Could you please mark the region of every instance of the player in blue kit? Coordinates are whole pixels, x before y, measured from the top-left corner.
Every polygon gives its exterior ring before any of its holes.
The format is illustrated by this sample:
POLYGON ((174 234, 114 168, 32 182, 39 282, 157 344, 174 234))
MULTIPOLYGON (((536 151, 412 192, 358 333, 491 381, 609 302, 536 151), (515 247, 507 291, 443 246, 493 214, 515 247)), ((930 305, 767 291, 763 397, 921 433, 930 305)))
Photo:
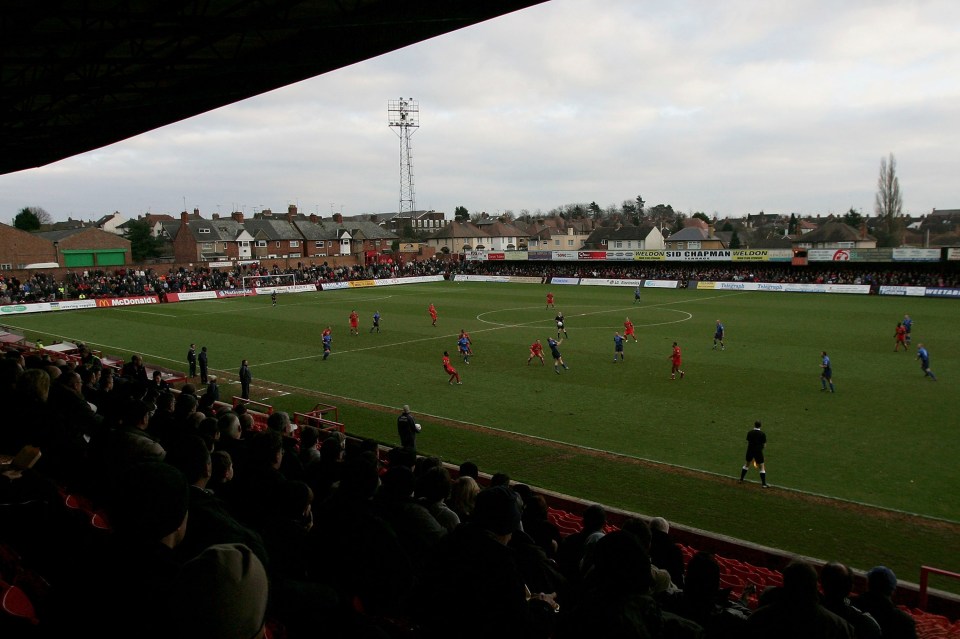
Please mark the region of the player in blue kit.
POLYGON ((564 362, 561 354, 559 350, 559 345, 564 340, 560 339, 559 341, 549 337, 547 340, 552 356, 554 359, 554 366, 556 374, 560 374, 559 367, 561 366, 566 370, 568 370, 568 366, 564 362))
POLYGON ((713 349, 716 350, 719 343, 720 350, 725 350, 724 340, 724 336, 725 332, 724 326, 719 319, 716 322, 714 338, 713 345, 713 349))
POLYGON ((921 363, 921 368, 926 376, 930 377, 933 381, 937 381, 937 379, 930 368, 928 352, 923 343, 918 344, 917 358, 921 363))
POLYGON ((834 385, 832 381, 832 370, 831 361, 826 351, 821 351, 821 375, 820 377, 822 386, 821 391, 825 391, 828 384, 831 393, 835 392, 834 385))
POLYGON ((469 339, 462 333, 458 341, 458 348, 459 352, 463 359, 466 364, 470 363, 469 359, 470 357, 469 339))
POLYGON ((323 332, 322 337, 323 351, 323 355, 322 359, 324 360, 328 359, 329 355, 331 354, 332 342, 332 334, 328 326, 327 329, 323 332))
POLYGON ((619 355, 620 362, 624 360, 624 339, 619 332, 615 332, 614 340, 615 348, 614 357, 613 361, 616 363, 619 355))
POLYGON ((912 319, 909 315, 905 315, 903 320, 902 325, 905 330, 906 335, 905 336, 906 346, 909 347, 911 343, 912 319))

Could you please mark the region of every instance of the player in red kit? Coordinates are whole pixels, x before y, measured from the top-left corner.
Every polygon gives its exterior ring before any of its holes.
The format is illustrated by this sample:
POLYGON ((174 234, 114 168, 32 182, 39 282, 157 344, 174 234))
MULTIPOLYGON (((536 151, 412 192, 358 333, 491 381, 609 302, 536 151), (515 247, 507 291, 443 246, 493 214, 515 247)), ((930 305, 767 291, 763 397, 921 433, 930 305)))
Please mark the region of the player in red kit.
POLYGON ((634 342, 638 341, 635 334, 635 330, 633 322, 627 316, 624 323, 624 334, 623 336, 624 340, 631 337, 633 338, 634 342))
POLYGON ((532 359, 537 358, 541 361, 541 366, 545 365, 545 361, 543 355, 543 346, 539 339, 536 339, 530 346, 530 354, 527 361, 528 366, 532 359))
POLYGON ((445 371, 450 377, 448 383, 453 385, 455 379, 457 384, 461 384, 459 375, 456 369, 451 365, 450 361, 449 352, 444 351, 442 362, 445 371))
POLYGON ((670 379, 672 380, 676 378, 676 374, 679 373, 681 379, 683 379, 685 374, 683 370, 679 369, 682 363, 681 354, 681 350, 677 343, 678 342, 673 342, 672 353, 669 357, 672 363, 672 367, 670 379))
POLYGON ((358 327, 359 323, 359 314, 354 309, 349 316, 350 333, 354 335, 359 335, 359 331, 358 327))
POLYGON ((895 345, 894 352, 897 352, 902 345, 904 351, 907 351, 908 349, 906 342, 907 333, 905 328, 902 323, 898 322, 895 331, 895 345))
POLYGON ((554 296, 553 293, 547 293, 546 298, 546 308, 548 309, 552 307, 555 308, 554 300, 554 296))
POLYGON ((437 325, 438 316, 437 312, 433 303, 429 305, 428 311, 430 315, 432 321, 432 325, 435 326, 437 325))

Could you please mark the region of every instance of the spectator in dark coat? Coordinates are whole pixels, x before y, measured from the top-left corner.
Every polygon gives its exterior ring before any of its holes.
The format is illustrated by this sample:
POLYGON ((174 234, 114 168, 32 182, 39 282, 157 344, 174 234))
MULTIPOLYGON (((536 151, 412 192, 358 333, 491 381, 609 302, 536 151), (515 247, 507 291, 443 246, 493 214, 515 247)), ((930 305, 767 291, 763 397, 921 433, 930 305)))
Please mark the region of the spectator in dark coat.
POLYGON ((867 572, 867 591, 853 600, 852 604, 862 611, 871 615, 880 624, 883 639, 917 639, 915 620, 907 613, 899 609, 893 601, 893 597, 897 587, 897 579, 892 570, 884 566, 876 566, 867 572))

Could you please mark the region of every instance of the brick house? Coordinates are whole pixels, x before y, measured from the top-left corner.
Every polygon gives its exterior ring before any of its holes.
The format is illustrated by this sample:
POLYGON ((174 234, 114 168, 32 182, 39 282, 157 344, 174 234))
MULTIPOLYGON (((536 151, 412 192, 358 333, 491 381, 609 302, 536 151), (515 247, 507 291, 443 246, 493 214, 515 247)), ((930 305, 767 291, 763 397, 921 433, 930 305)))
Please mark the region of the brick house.
MULTIPOLYGON (((193 217, 182 211, 180 223, 173 236, 174 259, 180 263, 188 263, 250 259, 244 256, 250 251, 250 243, 253 239, 244 227, 243 213, 233 212, 229 218, 222 218, 216 215, 210 221, 199 217, 199 212, 195 210, 193 217)), ((170 229, 169 223, 161 223, 164 229, 170 229)))
POLYGON ((360 259, 367 259, 377 254, 390 252, 394 241, 399 241, 399 236, 374 222, 357 219, 344 220, 338 213, 328 220, 312 214, 308 216, 296 216, 291 222, 301 234, 304 240, 305 250, 304 257, 327 257, 352 255, 360 259))
POLYGON ((455 254, 470 250, 474 250, 479 246, 484 246, 490 238, 485 231, 474 224, 454 221, 444 227, 429 237, 425 243, 440 253, 455 254))
POLYGON ((792 239, 793 248, 820 249, 853 248, 876 248, 877 239, 867 233, 865 223, 859 230, 842 222, 829 221, 824 223, 817 229, 792 239))
POLYGON ((57 262, 58 258, 56 250, 52 242, 31 233, 0 223, 0 270, 20 269, 28 264, 57 262))
MULTIPOLYGON (((638 226, 634 225, 619 225, 615 227, 601 227, 596 229, 582 242, 582 248, 590 250, 662 250, 665 246, 664 238, 657 226, 650 222, 646 222, 638 226)), ((566 251, 568 247, 563 247, 566 251)))
POLYGON ((60 265, 64 267, 100 267, 128 265, 132 263, 131 244, 129 240, 116 234, 91 227, 39 232, 35 236, 51 243, 60 265))
POLYGON ((705 228, 699 225, 692 225, 672 234, 664 241, 666 250, 714 250, 727 248, 721 238, 716 236, 712 227, 705 228))
POLYGON ((244 222, 243 226, 253 242, 252 254, 254 259, 277 258, 298 258, 305 257, 306 243, 302 234, 292 221, 296 218, 296 213, 289 213, 285 219, 272 216, 260 216, 244 222))

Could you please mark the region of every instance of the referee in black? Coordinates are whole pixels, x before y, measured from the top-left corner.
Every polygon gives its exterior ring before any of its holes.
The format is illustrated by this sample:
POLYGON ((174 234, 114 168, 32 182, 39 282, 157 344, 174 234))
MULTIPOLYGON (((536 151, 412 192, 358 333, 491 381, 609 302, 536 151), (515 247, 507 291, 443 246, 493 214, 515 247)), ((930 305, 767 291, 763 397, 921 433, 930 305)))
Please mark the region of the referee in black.
POLYGON ((766 481, 766 475, 764 459, 764 448, 767 440, 766 435, 761 429, 761 423, 759 420, 754 423, 754 428, 747 433, 746 439, 748 443, 745 458, 745 463, 741 470, 739 483, 743 483, 752 462, 755 466, 759 466, 761 483, 763 488, 769 487, 766 481))

